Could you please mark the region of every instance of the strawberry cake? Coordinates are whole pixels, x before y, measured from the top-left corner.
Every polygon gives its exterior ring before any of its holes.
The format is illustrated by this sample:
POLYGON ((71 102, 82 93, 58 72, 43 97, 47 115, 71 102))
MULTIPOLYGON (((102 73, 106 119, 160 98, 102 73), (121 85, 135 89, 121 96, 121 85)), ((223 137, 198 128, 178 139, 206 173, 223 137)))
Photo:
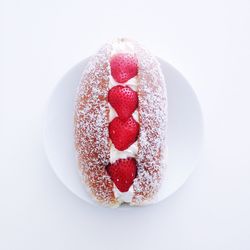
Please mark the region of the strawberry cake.
POLYGON ((137 42, 123 38, 119 38, 101 48, 97 54, 90 58, 82 76, 77 92, 74 120, 75 128, 75 143, 80 172, 84 183, 93 199, 100 204, 116 208, 124 202, 132 206, 140 206, 151 203, 155 200, 165 174, 167 154, 166 136, 167 124, 167 95, 166 84, 158 61, 137 42))

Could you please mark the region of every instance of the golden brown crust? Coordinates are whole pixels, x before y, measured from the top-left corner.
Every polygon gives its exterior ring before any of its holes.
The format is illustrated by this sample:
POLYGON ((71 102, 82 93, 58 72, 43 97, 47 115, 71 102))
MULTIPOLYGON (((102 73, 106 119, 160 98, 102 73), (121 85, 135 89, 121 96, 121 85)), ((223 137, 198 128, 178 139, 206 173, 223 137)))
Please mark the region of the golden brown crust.
MULTIPOLYGON (((115 207, 120 205, 120 201, 115 196, 113 190, 114 184, 106 171, 106 167, 109 163, 110 159, 110 148, 111 144, 108 133, 109 113, 109 107, 107 99, 110 77, 110 70, 109 61, 112 49, 112 43, 105 46, 91 59, 83 73, 77 94, 76 108, 75 113, 75 142, 78 155, 79 164, 79 168, 85 183, 93 197, 100 203, 106 205, 115 207)), ((137 57, 139 65, 138 78, 138 92, 139 104, 138 108, 140 129, 140 133, 138 139, 138 152, 136 158, 138 170, 138 174, 133 184, 134 194, 130 205, 143 205, 149 203, 156 195, 160 187, 166 166, 166 139, 167 117, 167 95, 165 82, 158 61, 148 52, 135 42, 132 42, 134 48, 134 52, 137 57)))
POLYGON ((106 167, 109 163, 110 149, 110 145, 108 137, 108 117, 109 111, 107 99, 108 87, 110 70, 108 60, 110 52, 109 47, 106 46, 90 60, 87 67, 83 73, 77 95, 75 115, 75 141, 76 149, 78 154, 79 168, 85 183, 94 198, 99 202, 105 205, 114 206, 116 203, 113 191, 113 183, 106 171, 106 167))
POLYGON ((139 70, 138 75, 139 83, 138 88, 139 108, 140 133, 138 139, 138 153, 136 158, 138 166, 138 175, 133 184, 135 193, 132 202, 133 205, 142 205, 150 202, 155 196, 159 190, 166 167, 166 147, 167 149, 166 141, 167 119, 167 94, 166 85, 158 61, 145 50, 141 46, 137 45, 135 50, 139 64, 139 70))

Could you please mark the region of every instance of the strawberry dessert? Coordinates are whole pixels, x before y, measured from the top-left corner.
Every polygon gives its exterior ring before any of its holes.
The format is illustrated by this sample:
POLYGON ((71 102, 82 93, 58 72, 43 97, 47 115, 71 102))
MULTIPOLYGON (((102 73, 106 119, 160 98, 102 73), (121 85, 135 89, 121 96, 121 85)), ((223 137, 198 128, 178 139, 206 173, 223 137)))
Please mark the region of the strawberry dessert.
POLYGON ((139 206, 151 203, 156 199, 165 172, 167 155, 166 148, 167 106, 166 85, 159 64, 155 58, 137 43, 128 39, 121 38, 103 47, 90 61, 83 73, 77 94, 75 117, 75 142, 80 170, 83 180, 91 195, 98 203, 112 207, 117 207, 123 203, 135 206, 139 206))
POLYGON ((133 54, 119 52, 113 55, 110 60, 110 67, 111 71, 110 82, 111 82, 108 94, 108 101, 111 106, 112 111, 110 115, 109 132, 109 136, 112 144, 111 151, 111 156, 110 160, 111 164, 107 169, 110 176, 114 183, 115 183, 114 190, 115 197, 121 202, 131 202, 133 195, 133 188, 131 187, 134 179, 136 177, 137 169, 135 157, 138 150, 137 140, 139 133, 138 112, 134 113, 135 119, 132 114, 137 110, 138 106, 137 82, 138 66, 138 62, 136 56, 133 54), (134 84, 134 91, 130 86, 132 81, 134 84), (133 152, 129 154, 130 158, 127 158, 127 152, 133 152), (112 157, 115 153, 116 157, 112 157), (115 177, 120 176, 120 179, 115 177))

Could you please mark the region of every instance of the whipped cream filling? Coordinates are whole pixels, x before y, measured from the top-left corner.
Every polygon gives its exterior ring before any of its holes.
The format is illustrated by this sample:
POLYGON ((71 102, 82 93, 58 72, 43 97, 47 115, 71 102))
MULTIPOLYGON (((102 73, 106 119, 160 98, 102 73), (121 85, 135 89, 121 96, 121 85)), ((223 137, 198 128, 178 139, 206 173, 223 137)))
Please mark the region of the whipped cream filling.
MULTIPOLYGON (((109 123, 116 117, 118 116, 117 113, 113 107, 109 104, 109 123)), ((139 122, 139 115, 137 110, 135 110, 133 114, 132 113, 132 117, 136 120, 135 121, 139 122)))
POLYGON ((126 150, 122 151, 117 150, 113 144, 111 144, 110 153, 110 162, 111 164, 115 162, 116 160, 121 159, 125 159, 129 157, 133 157, 137 154, 138 150, 138 143, 137 141, 134 143, 128 148, 126 150))
POLYGON ((133 55, 134 51, 134 45, 125 38, 119 38, 121 39, 117 39, 112 43, 113 47, 111 52, 111 56, 115 55, 113 54, 122 53, 132 53, 133 55))
POLYGON ((125 202, 130 203, 132 200, 134 193, 133 186, 131 186, 127 192, 120 192, 114 184, 114 186, 113 191, 115 196, 118 201, 122 203, 125 202))
MULTIPOLYGON (((135 157, 138 151, 138 143, 137 141, 134 143, 128 148, 126 150, 120 151, 116 149, 112 142, 111 141, 110 154, 110 163, 114 163, 116 160, 121 159, 125 159, 129 157, 135 157)), ((117 39, 113 44, 113 48, 111 54, 111 56, 118 53, 130 53, 134 54, 134 50, 133 46, 129 41, 122 39, 117 39)), ((129 203, 131 202, 134 195, 134 190, 132 185, 127 192, 120 192, 114 184, 113 191, 116 199, 121 203, 125 202, 129 203)), ((124 86, 129 86, 132 90, 137 91, 138 89, 138 80, 137 76, 134 77, 122 84, 115 81, 111 75, 110 78, 109 85, 109 89, 110 89, 115 86, 119 85, 124 86)), ((118 116, 116 112, 113 107, 109 104, 109 122, 111 122, 114 118, 118 116)), ((132 115, 134 119, 138 122, 139 122, 139 115, 137 110, 136 109, 132 115)))
POLYGON ((109 85, 109 89, 111 89, 113 87, 118 85, 123 86, 129 86, 132 90, 137 91, 138 89, 138 81, 137 76, 134 77, 129 80, 125 83, 119 83, 114 80, 112 76, 110 78, 109 85))

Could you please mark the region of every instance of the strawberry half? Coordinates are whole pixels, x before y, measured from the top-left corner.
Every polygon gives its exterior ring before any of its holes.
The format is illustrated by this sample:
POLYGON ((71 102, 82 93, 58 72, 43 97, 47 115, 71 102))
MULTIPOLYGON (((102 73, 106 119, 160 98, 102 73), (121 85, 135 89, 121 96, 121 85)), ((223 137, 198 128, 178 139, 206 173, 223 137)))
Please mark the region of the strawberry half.
POLYGON ((127 120, 132 114, 138 106, 138 97, 137 93, 127 86, 123 86, 117 85, 109 90, 108 96, 108 100, 111 105, 116 111, 121 120, 127 120))
POLYGON ((132 184, 134 179, 135 179, 137 172, 136 162, 134 158, 129 158, 125 159, 120 159, 115 162, 115 163, 107 165, 107 171, 113 181, 118 189, 122 192, 127 192, 132 184))
POLYGON ((139 124, 134 120, 132 116, 130 118, 125 121, 122 120, 118 117, 114 118, 109 125, 109 136, 112 141, 114 145, 118 150, 122 151, 126 149, 135 142, 139 133, 139 124))
POLYGON ((138 71, 138 61, 136 57, 134 55, 126 53, 118 53, 113 56, 110 61, 111 73, 111 74, 115 80, 116 81, 119 83, 123 83, 127 81, 137 75, 138 71))

